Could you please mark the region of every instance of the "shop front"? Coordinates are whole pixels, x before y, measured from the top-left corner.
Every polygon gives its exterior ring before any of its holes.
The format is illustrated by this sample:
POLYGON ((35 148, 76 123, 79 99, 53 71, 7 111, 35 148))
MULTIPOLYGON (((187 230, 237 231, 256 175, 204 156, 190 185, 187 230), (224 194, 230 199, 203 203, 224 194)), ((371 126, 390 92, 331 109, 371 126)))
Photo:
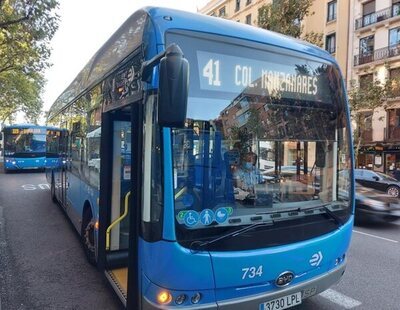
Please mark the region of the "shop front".
POLYGON ((396 168, 400 169, 400 145, 394 144, 390 144, 387 143, 383 144, 366 145, 361 147, 358 152, 357 159, 356 168, 372 170, 390 175, 392 175, 396 168))

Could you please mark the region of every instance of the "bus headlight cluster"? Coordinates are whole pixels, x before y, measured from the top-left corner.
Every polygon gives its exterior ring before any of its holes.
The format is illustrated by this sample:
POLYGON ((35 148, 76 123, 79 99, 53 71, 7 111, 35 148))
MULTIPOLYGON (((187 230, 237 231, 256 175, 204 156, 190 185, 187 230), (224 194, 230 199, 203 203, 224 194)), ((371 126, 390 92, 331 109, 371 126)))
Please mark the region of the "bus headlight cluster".
MULTIPOLYGON (((161 290, 157 295, 157 301, 159 304, 166 305, 170 303, 173 299, 173 297, 170 292, 169 292, 165 290, 161 290)), ((185 294, 183 293, 178 295, 175 299, 175 304, 178 305, 182 305, 187 301, 189 297, 185 294)), ((191 304, 197 304, 201 301, 202 297, 201 293, 197 292, 190 297, 191 304)))

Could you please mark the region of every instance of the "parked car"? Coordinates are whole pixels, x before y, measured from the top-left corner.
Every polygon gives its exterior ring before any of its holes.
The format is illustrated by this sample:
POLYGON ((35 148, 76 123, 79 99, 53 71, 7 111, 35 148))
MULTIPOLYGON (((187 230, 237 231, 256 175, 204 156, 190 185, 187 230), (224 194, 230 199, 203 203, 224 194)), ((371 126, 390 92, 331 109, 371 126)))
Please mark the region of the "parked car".
POLYGON ((382 173, 364 169, 355 169, 354 174, 355 180, 361 185, 365 187, 375 189, 382 192, 386 192, 389 195, 395 197, 400 197, 400 182, 394 178, 388 175, 382 173))
POLYGON ((363 186, 356 182, 355 205, 355 222, 376 221, 382 221, 389 222, 394 221, 400 219, 400 201, 399 199, 376 190, 375 189, 367 188, 363 186))

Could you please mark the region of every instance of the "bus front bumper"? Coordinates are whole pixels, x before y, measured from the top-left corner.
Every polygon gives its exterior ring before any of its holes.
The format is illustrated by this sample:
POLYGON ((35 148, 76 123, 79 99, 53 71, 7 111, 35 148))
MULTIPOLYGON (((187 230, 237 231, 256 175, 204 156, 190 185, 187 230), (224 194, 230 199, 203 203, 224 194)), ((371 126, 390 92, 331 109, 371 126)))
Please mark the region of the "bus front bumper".
POLYGON ((218 301, 217 304, 210 304, 183 306, 173 305, 163 306, 161 307, 151 302, 144 297, 142 299, 142 309, 145 310, 168 309, 207 309, 230 310, 241 310, 245 309, 252 310, 252 309, 256 310, 260 309, 260 304, 286 296, 300 292, 302 293, 302 300, 312 296, 314 296, 326 290, 340 280, 346 269, 346 260, 335 268, 324 274, 304 282, 271 292, 249 296, 248 297, 218 301))

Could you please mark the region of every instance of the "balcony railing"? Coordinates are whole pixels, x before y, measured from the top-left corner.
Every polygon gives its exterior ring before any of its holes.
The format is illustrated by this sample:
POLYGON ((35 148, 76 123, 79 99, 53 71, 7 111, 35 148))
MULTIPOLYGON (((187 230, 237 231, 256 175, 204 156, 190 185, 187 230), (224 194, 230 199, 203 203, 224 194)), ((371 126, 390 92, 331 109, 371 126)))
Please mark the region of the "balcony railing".
POLYGON ((356 66, 368 63, 393 57, 400 56, 400 44, 395 44, 397 45, 393 45, 379 49, 375 50, 372 52, 367 53, 363 53, 359 55, 355 55, 354 58, 354 66, 356 66))
POLYGON ((355 21, 355 28, 356 30, 381 21, 391 18, 395 16, 399 16, 400 12, 400 8, 399 4, 396 4, 396 5, 388 7, 388 8, 372 13, 364 16, 360 18, 355 21))

